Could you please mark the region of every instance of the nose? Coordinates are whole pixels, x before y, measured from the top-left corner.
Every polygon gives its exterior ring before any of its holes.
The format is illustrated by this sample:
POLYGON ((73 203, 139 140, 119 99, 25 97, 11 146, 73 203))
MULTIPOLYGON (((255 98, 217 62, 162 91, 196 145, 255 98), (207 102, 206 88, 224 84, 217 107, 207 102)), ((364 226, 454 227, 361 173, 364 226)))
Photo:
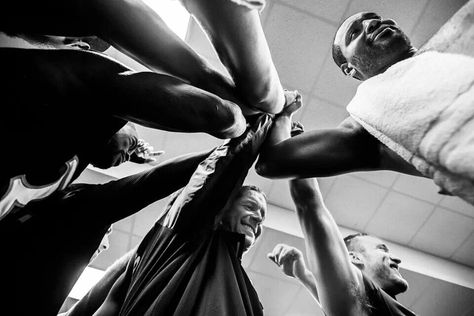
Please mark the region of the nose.
POLYGON ((255 212, 257 213, 252 214, 250 220, 251 218, 251 221, 255 224, 260 224, 263 220, 263 218, 260 212, 255 212))
POLYGON ((377 29, 381 23, 382 22, 378 19, 366 19, 368 20, 364 20, 363 23, 366 35, 371 33, 377 29))
POLYGON ((390 25, 395 25, 397 24, 394 20, 390 19, 386 19, 382 21, 383 24, 390 25))
POLYGON ((391 255, 390 258, 391 260, 397 264, 400 264, 401 263, 401 259, 395 256, 391 255))

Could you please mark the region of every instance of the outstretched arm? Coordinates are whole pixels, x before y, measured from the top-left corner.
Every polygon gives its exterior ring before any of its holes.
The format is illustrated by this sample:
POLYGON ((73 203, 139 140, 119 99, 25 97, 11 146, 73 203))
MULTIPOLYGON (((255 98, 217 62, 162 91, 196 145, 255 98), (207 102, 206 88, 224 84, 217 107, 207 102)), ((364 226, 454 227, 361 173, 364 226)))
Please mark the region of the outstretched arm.
POLYGON ((210 64, 183 41, 170 29, 157 13, 141 0, 100 1, 90 0, 84 13, 95 29, 92 31, 121 51, 155 71, 161 71, 177 77, 195 86, 216 94, 223 98, 234 102, 238 100, 233 81, 210 66, 210 64))
POLYGON ((391 170, 414 175, 421 175, 416 169, 393 152, 380 143, 356 122, 352 118, 348 118, 336 128, 330 129, 313 130, 291 138, 288 137, 289 132, 281 132, 282 129, 289 130, 290 120, 284 116, 280 116, 274 124, 270 137, 256 167, 258 173, 263 176, 272 178, 297 177, 314 177, 331 176, 348 172, 376 170, 391 170))
POLYGON ((357 294, 363 291, 362 274, 351 262, 340 232, 332 216, 324 204, 317 182, 313 179, 299 179, 290 181, 290 187, 291 195, 295 204, 298 217, 304 234, 311 271, 313 272, 317 285, 320 302, 327 315, 363 315, 362 307, 357 294))

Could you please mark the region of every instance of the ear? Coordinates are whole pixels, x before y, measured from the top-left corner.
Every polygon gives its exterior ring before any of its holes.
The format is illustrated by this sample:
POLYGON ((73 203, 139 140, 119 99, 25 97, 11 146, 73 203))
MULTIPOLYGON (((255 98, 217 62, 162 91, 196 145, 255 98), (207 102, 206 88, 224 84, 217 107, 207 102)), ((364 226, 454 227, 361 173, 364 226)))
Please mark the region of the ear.
POLYGON ((351 77, 356 78, 357 70, 349 63, 342 63, 340 67, 343 72, 346 76, 350 76, 351 77))
POLYGON ((361 255, 356 252, 352 251, 350 251, 349 254, 351 262, 355 265, 359 267, 362 267, 364 264, 360 256, 361 255))
POLYGON ((350 63, 345 63, 341 65, 341 69, 343 73, 347 76, 351 77, 358 80, 361 80, 362 76, 358 70, 350 63))

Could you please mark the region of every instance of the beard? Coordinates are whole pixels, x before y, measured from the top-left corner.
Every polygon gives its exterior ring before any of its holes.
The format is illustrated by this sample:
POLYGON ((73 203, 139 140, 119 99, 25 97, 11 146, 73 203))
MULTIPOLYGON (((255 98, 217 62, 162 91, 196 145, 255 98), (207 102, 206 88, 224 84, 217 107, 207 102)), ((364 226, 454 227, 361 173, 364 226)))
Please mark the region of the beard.
POLYGON ((390 35, 378 40, 367 46, 363 54, 359 57, 355 56, 355 64, 363 73, 367 74, 371 77, 384 72, 387 69, 394 64, 406 58, 412 46, 410 40, 403 32, 399 31, 400 32, 395 32, 390 35))
POLYGON ((386 266, 380 266, 377 270, 376 268, 374 275, 377 282, 382 289, 386 292, 392 296, 395 296, 399 294, 407 291, 409 286, 408 283, 401 275, 398 271, 396 273, 393 269, 386 266))

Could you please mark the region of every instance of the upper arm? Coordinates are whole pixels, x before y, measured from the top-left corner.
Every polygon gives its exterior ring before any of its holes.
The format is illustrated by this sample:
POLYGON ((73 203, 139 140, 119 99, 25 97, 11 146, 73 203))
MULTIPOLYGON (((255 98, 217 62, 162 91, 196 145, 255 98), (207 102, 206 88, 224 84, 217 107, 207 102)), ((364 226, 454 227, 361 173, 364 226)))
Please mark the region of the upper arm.
POLYGON ((290 187, 292 196, 296 206, 298 216, 304 235, 311 270, 315 277, 320 301, 323 308, 328 315, 360 315, 361 302, 359 293, 363 290, 362 274, 352 263, 336 223, 324 204, 316 182, 312 179, 300 179, 291 181, 290 187))
POLYGON ((356 122, 352 118, 348 118, 336 128, 315 130, 309 131, 288 139, 269 147, 259 161, 257 167, 258 174, 268 177, 312 177, 331 176, 352 171, 373 170, 378 168, 380 159, 379 142, 369 134, 356 122))

